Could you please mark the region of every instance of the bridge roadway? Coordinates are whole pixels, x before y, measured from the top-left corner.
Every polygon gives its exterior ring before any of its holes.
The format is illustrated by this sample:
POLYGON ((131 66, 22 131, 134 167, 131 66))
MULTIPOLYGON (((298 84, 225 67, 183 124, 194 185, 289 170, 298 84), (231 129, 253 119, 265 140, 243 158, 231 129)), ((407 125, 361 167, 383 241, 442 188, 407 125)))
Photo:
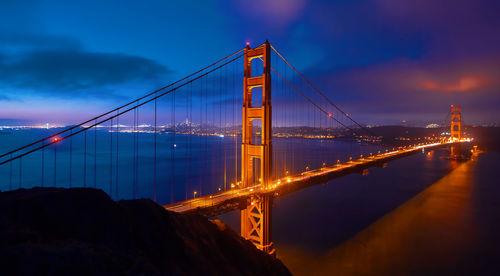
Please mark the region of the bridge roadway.
POLYGON ((405 157, 422 151, 451 145, 457 143, 467 142, 469 140, 463 140, 459 142, 443 142, 427 144, 403 148, 397 150, 366 157, 359 158, 359 159, 333 165, 314 170, 304 172, 300 174, 278 179, 272 182, 270 186, 266 189, 259 184, 244 188, 233 188, 229 190, 210 195, 203 196, 172 204, 163 206, 166 210, 184 213, 197 212, 209 216, 214 216, 230 211, 244 209, 248 204, 253 196, 268 194, 276 197, 291 193, 310 186, 326 182, 335 178, 354 173, 364 173, 367 168, 376 166, 383 167, 389 161, 405 157))

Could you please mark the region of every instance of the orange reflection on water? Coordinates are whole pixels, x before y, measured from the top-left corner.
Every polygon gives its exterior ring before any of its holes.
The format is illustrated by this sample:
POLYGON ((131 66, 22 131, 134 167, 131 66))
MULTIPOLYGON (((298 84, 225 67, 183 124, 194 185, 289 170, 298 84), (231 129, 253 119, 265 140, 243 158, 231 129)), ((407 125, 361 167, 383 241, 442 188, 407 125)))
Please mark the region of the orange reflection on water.
POLYGON ((363 230, 347 241, 323 254, 318 255, 295 248, 278 248, 279 258, 284 262, 294 275, 383 275, 424 274, 428 272, 436 272, 443 268, 449 268, 459 263, 469 249, 474 246, 476 230, 472 207, 472 171, 475 165, 474 161, 450 164, 455 169, 425 190, 363 230))
POLYGON ((428 151, 426 154, 426 159, 428 160, 432 160, 434 156, 434 151, 428 151))

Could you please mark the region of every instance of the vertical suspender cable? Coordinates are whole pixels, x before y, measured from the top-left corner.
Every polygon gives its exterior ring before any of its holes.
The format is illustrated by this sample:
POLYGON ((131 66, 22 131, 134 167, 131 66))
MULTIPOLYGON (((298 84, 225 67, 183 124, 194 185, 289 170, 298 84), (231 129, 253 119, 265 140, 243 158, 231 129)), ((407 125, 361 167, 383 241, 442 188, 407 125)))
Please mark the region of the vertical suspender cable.
POLYGON ((98 121, 94 120, 94 157, 94 188, 98 187, 97 186, 97 149, 97 122, 98 121))
POLYGON ((56 148, 57 143, 54 143, 54 178, 53 183, 54 187, 56 187, 56 183, 57 171, 56 160, 57 162, 57 146, 56 148))
POLYGON ((175 167, 175 154, 176 140, 175 142, 176 134, 176 129, 175 112, 175 108, 176 106, 175 101, 175 97, 176 93, 174 92, 172 95, 173 100, 172 101, 172 116, 171 116, 173 131, 173 135, 172 140, 173 142, 171 146, 170 144, 171 152, 171 178, 170 189, 171 203, 175 202, 174 201, 174 197, 175 167))
POLYGON ((132 190, 133 198, 136 198, 136 153, 136 108, 134 108, 133 119, 133 134, 132 138, 133 154, 132 158, 133 160, 133 167, 132 169, 133 173, 132 186, 132 190))
POLYGON ((235 86, 236 82, 235 81, 235 77, 236 73, 235 66, 236 63, 233 63, 232 66, 233 67, 232 74, 233 75, 232 82, 233 82, 231 94, 233 95, 233 119, 234 131, 234 135, 235 145, 234 143, 235 149, 235 164, 234 181, 235 185, 237 183, 238 175, 238 145, 237 141, 238 141, 237 129, 236 108, 236 90, 235 86))
POLYGON ((140 169, 139 162, 139 141, 140 137, 139 133, 140 129, 139 130, 140 124, 140 120, 139 118, 140 114, 140 110, 138 106, 137 108, 137 112, 136 129, 137 127, 136 136, 136 181, 135 179, 136 187, 136 200, 139 196, 139 192, 140 194, 139 187, 139 167, 140 169))
MULTIPOLYGON (((201 86, 199 90, 200 96, 200 107, 198 111, 199 112, 200 126, 200 132, 205 135, 204 131, 204 127, 203 122, 204 124, 203 117, 203 106, 204 100, 203 102, 204 86, 204 82, 205 78, 200 79, 201 86)), ((203 172, 203 168, 202 163, 206 161, 205 158, 200 158, 198 161, 199 164, 198 169, 201 172, 203 172)), ((203 194, 202 185, 202 178, 204 177, 199 177, 198 189, 200 192, 200 194, 203 194)), ((198 140, 200 144, 201 142, 201 138, 198 140)))
POLYGON ((87 130, 85 130, 84 133, 84 150, 83 173, 83 186, 86 187, 87 168, 87 130))
POLYGON ((110 131, 110 160, 109 173, 110 177, 109 186, 109 196, 112 197, 113 195, 112 191, 113 181, 113 119, 111 119, 110 122, 109 133, 110 131))
POLYGON ((154 106, 154 174, 153 180, 154 192, 154 201, 157 202, 157 155, 157 100, 155 97, 154 106))
MULTIPOLYGON (((70 142, 69 165, 69 186, 71 189, 72 185, 72 153, 73 147, 72 142, 73 138, 72 136, 68 139, 70 139, 69 144, 70 142)), ((73 132, 73 130, 71 130, 70 133, 71 135, 73 132)))
MULTIPOLYGON (((188 180, 189 160, 186 162, 185 163, 185 180, 184 184, 185 190, 185 198, 187 201, 188 197, 188 191, 189 185, 188 180)), ((186 124, 183 128, 184 137, 186 145, 187 153, 184 154, 188 156, 186 157, 189 158, 189 138, 185 136, 187 126, 187 121, 186 123, 186 124)), ((184 92, 185 100, 184 104, 185 104, 186 117, 186 121, 188 120, 188 92, 186 92, 188 91, 184 92)))
MULTIPOLYGON (((189 163, 190 163, 189 167, 190 183, 193 188, 196 188, 193 184, 193 178, 191 174, 193 170, 192 169, 192 147, 193 131, 192 127, 193 121, 192 111, 193 107, 193 83, 191 83, 190 86, 189 105, 190 105, 189 112, 189 122, 190 120, 189 129, 189 134, 190 132, 189 139, 189 163)), ((200 195, 201 197, 201 192, 200 195)))
POLYGON ((119 167, 118 163, 119 159, 119 140, 120 128, 119 130, 120 125, 119 118, 118 113, 119 115, 119 109, 117 110, 116 125, 116 150, 115 159, 116 157, 115 164, 115 199, 118 200, 119 198, 118 184, 119 182, 118 178, 119 176, 119 167))

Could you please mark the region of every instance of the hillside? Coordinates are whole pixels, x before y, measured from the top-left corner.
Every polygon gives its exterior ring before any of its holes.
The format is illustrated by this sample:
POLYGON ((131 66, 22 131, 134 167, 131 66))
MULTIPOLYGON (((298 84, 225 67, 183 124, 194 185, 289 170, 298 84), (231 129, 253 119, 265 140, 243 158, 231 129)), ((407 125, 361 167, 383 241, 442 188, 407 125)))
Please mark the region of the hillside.
POLYGON ((23 189, 9 192, 0 192, 0 275, 164 275, 290 275, 289 271, 279 260, 261 252, 220 221, 213 222, 199 215, 185 215, 169 212, 149 199, 113 202, 102 190, 80 188, 68 189, 46 188, 35 188, 28 190, 23 189))

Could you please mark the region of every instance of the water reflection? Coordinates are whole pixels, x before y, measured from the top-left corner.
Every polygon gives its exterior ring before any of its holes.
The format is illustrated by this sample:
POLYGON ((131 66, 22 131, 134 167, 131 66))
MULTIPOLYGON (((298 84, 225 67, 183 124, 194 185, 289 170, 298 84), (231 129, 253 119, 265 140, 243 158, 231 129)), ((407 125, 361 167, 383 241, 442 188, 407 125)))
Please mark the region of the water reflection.
MULTIPOLYGON (((460 272, 459 264, 476 244, 477 230, 473 207, 472 189, 475 182, 473 178, 476 164, 474 160, 463 163, 450 162, 452 171, 400 206, 379 219, 361 231, 353 237, 329 250, 318 252, 295 245, 289 245, 283 244, 278 250, 279 256, 295 275, 387 275, 443 273, 448 273, 452 274, 460 272)), ((426 155, 427 164, 432 163, 433 153, 426 155)))

